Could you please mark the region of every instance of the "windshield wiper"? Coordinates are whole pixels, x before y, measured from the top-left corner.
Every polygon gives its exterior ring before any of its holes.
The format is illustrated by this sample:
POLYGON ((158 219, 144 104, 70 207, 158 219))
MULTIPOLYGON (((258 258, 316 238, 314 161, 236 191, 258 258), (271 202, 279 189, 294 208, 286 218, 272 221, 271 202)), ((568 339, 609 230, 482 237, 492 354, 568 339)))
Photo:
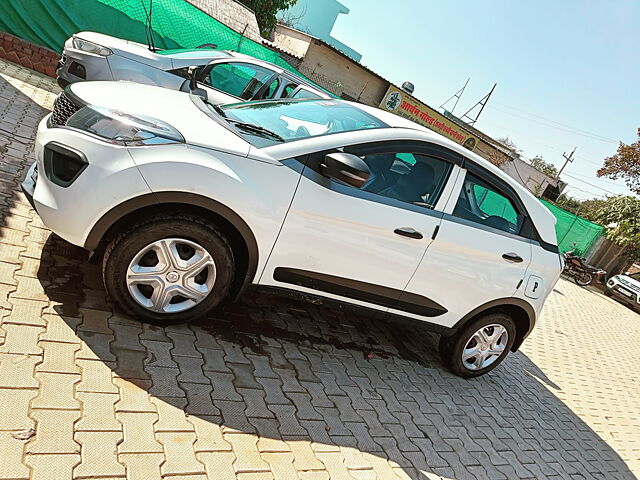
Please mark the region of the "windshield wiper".
POLYGON ((207 101, 206 103, 214 109, 214 111, 224 118, 227 119, 229 119, 228 118, 223 109, 218 105, 211 103, 207 101))
POLYGON ((278 141, 285 142, 284 138, 278 134, 270 130, 255 124, 244 122, 237 120, 229 118, 224 118, 228 122, 233 124, 237 128, 253 134, 268 136, 277 139, 278 141))

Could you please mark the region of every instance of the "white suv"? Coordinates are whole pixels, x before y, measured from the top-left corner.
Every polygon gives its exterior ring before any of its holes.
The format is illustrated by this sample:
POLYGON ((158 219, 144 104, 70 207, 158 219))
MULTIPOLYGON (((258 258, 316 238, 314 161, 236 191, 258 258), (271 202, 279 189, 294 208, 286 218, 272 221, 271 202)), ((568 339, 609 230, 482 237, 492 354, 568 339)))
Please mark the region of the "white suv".
POLYGON ((383 315, 396 315, 424 321, 441 333, 440 352, 454 373, 470 378, 492 370, 527 337, 561 270, 552 215, 533 195, 485 160, 441 136, 388 112, 339 100, 291 100, 242 103, 218 107, 195 95, 126 82, 85 82, 69 86, 55 101, 54 111, 40 123, 35 148, 36 160, 22 186, 44 223, 65 240, 102 255, 105 287, 114 303, 135 317, 162 324, 202 317, 227 297, 235 298, 250 284, 283 288, 353 304, 383 315))

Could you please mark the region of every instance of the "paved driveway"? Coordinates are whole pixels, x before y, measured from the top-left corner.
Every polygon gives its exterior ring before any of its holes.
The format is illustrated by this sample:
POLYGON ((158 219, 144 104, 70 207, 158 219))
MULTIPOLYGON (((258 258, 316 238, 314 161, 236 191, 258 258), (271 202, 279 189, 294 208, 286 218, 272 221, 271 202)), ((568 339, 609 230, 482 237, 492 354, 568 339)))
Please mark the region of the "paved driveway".
POLYGON ((106 300, 98 267, 85 263, 85 253, 48 233, 17 188, 31 159, 33 130, 58 91, 52 80, 0 60, 0 427, 0 479, 128 478, 133 479, 364 479, 515 479, 566 478, 631 479, 640 471, 640 316, 613 301, 561 279, 533 335, 499 370, 470 382, 448 374, 436 354, 437 339, 418 325, 401 325, 257 292, 194 325, 163 328, 152 327, 114 313, 106 300))

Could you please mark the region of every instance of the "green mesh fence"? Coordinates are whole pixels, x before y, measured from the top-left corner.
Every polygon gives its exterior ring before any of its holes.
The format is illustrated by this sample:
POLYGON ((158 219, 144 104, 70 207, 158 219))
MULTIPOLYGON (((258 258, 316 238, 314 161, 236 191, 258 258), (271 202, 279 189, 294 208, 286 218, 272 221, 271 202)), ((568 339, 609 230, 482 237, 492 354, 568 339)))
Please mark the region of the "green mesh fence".
POLYGON ((577 255, 585 255, 594 241, 603 233, 604 227, 562 209, 542 199, 540 200, 551 212, 557 218, 556 231, 558 242, 560 252, 564 252, 572 249, 575 242, 575 250, 577 255))
MULTIPOLYGON (((73 34, 85 30, 98 32, 146 44, 145 25, 146 11, 149 7, 149 0, 0 0, 0 29, 36 44, 44 46, 62 53, 65 40, 73 34)), ((306 78, 273 51, 256 42, 250 40, 183 0, 153 0, 153 14, 152 23, 155 45, 160 49, 193 48, 206 43, 216 44, 218 49, 237 51, 275 64, 302 77, 306 78)))

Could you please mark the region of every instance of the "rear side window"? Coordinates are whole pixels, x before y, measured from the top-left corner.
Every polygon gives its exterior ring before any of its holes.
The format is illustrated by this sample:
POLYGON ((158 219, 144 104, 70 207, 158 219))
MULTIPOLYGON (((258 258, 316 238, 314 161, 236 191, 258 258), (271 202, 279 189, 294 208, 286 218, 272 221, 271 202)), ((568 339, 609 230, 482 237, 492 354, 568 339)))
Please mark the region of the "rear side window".
POLYGON ((467 172, 464 184, 452 215, 462 218, 487 226, 513 234, 519 234, 525 217, 519 212, 510 198, 475 175, 467 172))
POLYGON ((254 65, 235 62, 225 63, 214 64, 209 73, 204 80, 205 83, 215 88, 245 100, 251 100, 265 83, 272 76, 274 72, 262 67, 254 65))

